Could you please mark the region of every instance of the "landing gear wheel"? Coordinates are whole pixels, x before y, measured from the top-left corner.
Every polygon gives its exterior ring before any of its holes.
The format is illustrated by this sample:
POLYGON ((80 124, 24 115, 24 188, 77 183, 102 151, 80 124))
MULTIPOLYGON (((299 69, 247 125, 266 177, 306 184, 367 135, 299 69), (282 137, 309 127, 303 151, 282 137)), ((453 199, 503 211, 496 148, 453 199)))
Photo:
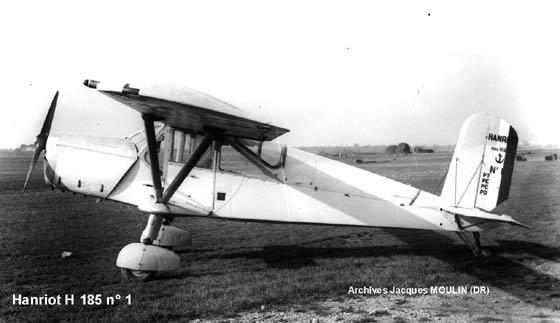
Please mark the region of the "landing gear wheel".
POLYGON ((145 282, 150 280, 155 277, 156 273, 155 271, 132 270, 127 268, 121 268, 121 274, 124 279, 129 280, 137 282, 145 282))

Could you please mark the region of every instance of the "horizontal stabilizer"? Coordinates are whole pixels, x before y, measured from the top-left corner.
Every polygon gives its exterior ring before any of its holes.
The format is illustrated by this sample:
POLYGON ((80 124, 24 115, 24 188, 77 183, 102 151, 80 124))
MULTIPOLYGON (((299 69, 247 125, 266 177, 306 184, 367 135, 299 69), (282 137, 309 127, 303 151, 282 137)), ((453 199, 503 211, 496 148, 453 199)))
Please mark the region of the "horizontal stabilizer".
POLYGON ((471 208, 467 208, 450 206, 448 207, 442 207, 443 210, 454 214, 459 216, 463 219, 473 224, 477 222, 481 224, 485 222, 502 222, 523 227, 527 229, 531 228, 515 220, 509 215, 501 215, 490 213, 479 209, 471 208))

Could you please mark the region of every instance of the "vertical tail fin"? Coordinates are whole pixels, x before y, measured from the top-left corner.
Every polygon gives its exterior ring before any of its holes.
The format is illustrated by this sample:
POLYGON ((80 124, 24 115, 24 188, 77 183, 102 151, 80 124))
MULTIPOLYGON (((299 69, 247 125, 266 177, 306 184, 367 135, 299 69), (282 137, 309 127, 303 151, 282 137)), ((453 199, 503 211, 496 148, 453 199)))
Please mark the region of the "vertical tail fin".
POLYGON ((441 195, 442 202, 447 205, 468 208, 477 208, 488 211, 493 209, 508 198, 518 141, 517 133, 511 125, 503 119, 483 113, 479 113, 468 118, 463 124, 441 195))

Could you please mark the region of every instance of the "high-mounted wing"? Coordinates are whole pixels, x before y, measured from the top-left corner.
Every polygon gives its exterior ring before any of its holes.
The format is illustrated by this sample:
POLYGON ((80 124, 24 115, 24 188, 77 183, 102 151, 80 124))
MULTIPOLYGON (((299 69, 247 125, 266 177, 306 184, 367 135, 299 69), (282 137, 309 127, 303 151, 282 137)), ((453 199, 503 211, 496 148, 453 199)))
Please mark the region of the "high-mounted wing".
POLYGON ((169 86, 155 85, 136 88, 128 84, 119 87, 93 80, 85 80, 84 85, 96 89, 103 94, 143 114, 148 115, 169 125, 176 128, 187 129, 199 132, 206 132, 209 128, 220 132, 224 135, 261 141, 270 141, 288 132, 290 130, 255 120, 246 112, 236 107, 204 93, 186 87, 176 88, 169 86))

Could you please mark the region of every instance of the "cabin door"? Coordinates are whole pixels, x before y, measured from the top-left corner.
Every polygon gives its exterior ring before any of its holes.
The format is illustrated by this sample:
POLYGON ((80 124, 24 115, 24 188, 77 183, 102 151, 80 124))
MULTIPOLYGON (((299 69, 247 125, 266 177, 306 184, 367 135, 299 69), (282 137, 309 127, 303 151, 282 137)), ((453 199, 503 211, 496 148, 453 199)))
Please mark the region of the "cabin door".
MULTIPOLYGON (((210 146, 181 185, 170 201, 170 202, 179 206, 183 205, 189 208, 194 207, 210 213, 213 209, 213 200, 215 187, 214 155, 213 150, 213 146, 210 146)), ((201 141, 204 135, 196 134, 182 130, 170 128, 168 132, 166 132, 165 145, 166 152, 164 157, 167 161, 163 170, 165 181, 165 186, 170 184, 187 161, 201 141)))

